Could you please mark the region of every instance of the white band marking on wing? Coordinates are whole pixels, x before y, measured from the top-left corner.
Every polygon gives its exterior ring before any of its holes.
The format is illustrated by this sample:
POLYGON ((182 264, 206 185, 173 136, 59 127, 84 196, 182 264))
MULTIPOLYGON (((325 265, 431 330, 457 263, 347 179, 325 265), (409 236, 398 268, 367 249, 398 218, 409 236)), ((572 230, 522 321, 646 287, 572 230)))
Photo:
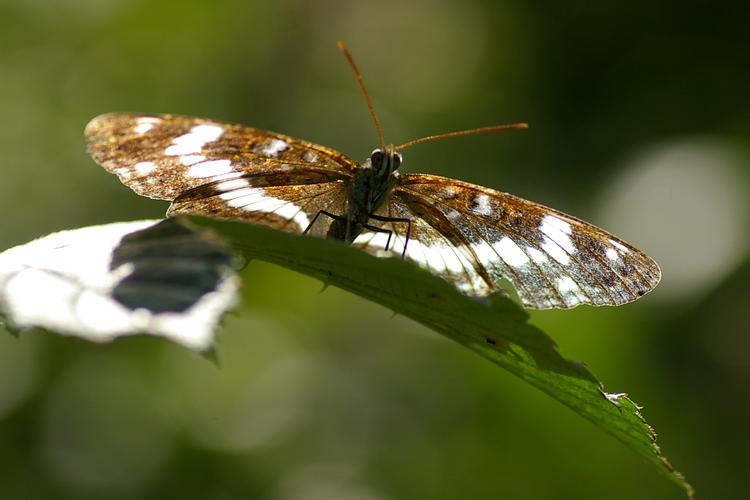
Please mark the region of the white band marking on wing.
POLYGON ((559 263, 563 265, 568 265, 570 261, 570 257, 557 243, 547 236, 544 237, 544 242, 541 246, 542 249, 550 255, 554 259, 559 263))
POLYGON ((486 241, 482 240, 478 243, 472 244, 472 248, 474 252, 480 260, 481 264, 488 268, 494 267, 497 263, 498 259, 498 255, 486 241))
POLYGON ((529 262, 529 258, 518 246, 513 240, 506 236, 494 243, 493 247, 504 261, 509 265, 515 267, 523 266, 529 262))
POLYGON ((526 250, 531 257, 534 262, 538 264, 543 264, 548 262, 548 258, 544 253, 533 247, 527 245, 526 250))
POLYGON ((614 240, 610 239, 609 242, 617 248, 623 252, 626 253, 629 251, 628 248, 618 242, 614 240))
POLYGON ((151 161, 142 161, 144 162, 139 162, 134 165, 134 167, 137 173, 142 175, 146 175, 150 173, 156 169, 156 164, 151 161))
POLYGON ((206 157, 202 155, 184 155, 180 157, 181 163, 186 166, 190 166, 195 164, 206 160, 206 157))
POLYGON ((606 256, 611 260, 615 261, 619 259, 619 255, 615 249, 611 248, 606 248, 605 253, 606 256))
POLYGON ((546 215, 543 219, 539 227, 540 231, 542 232, 561 247, 562 249, 571 254, 575 253, 576 251, 574 244, 568 235, 572 232, 570 225, 566 222, 554 216, 546 215))
POLYGON ((283 141, 278 139, 274 139, 271 143, 264 147, 261 152, 265 156, 276 158, 284 151, 285 151, 291 147, 287 143, 283 141))
POLYGON ((250 185, 249 181, 245 179, 232 179, 220 183, 216 185, 216 189, 220 191, 230 191, 237 190, 243 188, 249 187, 250 185))
POLYGON ((489 196, 485 194, 478 194, 474 200, 477 206, 472 210, 477 214, 487 216, 491 214, 492 210, 489 196))
POLYGON ((559 291, 564 294, 571 292, 579 291, 579 288, 575 282, 571 277, 566 276, 557 280, 557 286, 559 291))
POLYGON ((212 160, 199 163, 192 166, 187 170, 186 175, 190 177, 202 178, 215 176, 225 174, 232 172, 231 160, 226 159, 222 160, 212 160))
MULTIPOLYGON (((220 195, 222 199, 227 200, 229 206, 235 208, 240 208, 245 211, 250 212, 255 212, 272 213, 297 224, 303 230, 307 228, 310 222, 309 218, 305 212, 301 210, 301 207, 292 202, 276 198, 266 195, 262 188, 248 188, 250 187, 227 192, 220 195)), ((226 182, 244 181, 244 179, 239 179, 226 182)))
POLYGON ((161 121, 159 118, 153 117, 140 117, 135 120, 136 121, 135 132, 140 135, 144 134, 153 128, 155 125, 161 121))
POLYGON ((216 125, 203 124, 195 126, 187 133, 174 139, 171 145, 165 150, 165 154, 170 156, 189 155, 201 152, 205 144, 216 140, 222 136, 224 132, 223 128, 216 125))

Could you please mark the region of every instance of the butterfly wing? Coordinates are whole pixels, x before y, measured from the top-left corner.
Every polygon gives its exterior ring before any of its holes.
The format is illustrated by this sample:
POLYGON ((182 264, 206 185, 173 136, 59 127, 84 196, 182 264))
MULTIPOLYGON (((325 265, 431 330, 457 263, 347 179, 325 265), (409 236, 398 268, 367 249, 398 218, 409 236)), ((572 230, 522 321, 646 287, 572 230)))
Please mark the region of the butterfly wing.
MULTIPOLYGON (((391 199, 389 211, 414 220, 414 227, 430 226, 431 230, 411 231, 405 256, 453 282, 468 295, 483 296, 498 290, 503 279, 511 282, 525 306, 538 309, 574 307, 579 304, 617 305, 633 301, 654 288, 660 279, 660 269, 654 261, 642 252, 618 238, 590 224, 550 208, 507 194, 456 180, 430 175, 402 175, 391 199)), ((394 252, 402 251, 406 232, 405 224, 385 223, 386 228, 396 233, 394 252)), ((370 252, 382 248, 383 236, 371 235, 370 252)))
MULTIPOLYGON (((387 247, 443 277, 471 296, 485 296, 500 289, 502 279, 512 282, 525 306, 542 309, 554 307, 567 308, 580 304, 613 305, 627 303, 650 291, 660 280, 660 270, 654 261, 631 245, 600 229, 571 216, 515 196, 455 180, 429 175, 402 175, 388 202, 376 213, 382 217, 408 219, 412 223, 369 221, 391 233, 364 231, 353 244, 375 254, 387 247)), ((339 215, 346 212, 346 189, 358 164, 334 150, 279 134, 210 120, 170 115, 143 115, 116 113, 97 117, 86 127, 87 148, 94 159, 140 195, 173 201, 170 213, 195 213, 249 221, 296 233, 303 232, 321 211, 339 215)), ((312 234, 324 235, 331 221, 323 221, 310 229, 312 234)))
POLYGON ((491 278, 481 275, 482 269, 475 266, 472 255, 459 241, 459 237, 454 232, 443 216, 437 212, 429 214, 422 207, 409 203, 394 193, 386 204, 377 211, 376 215, 391 219, 411 220, 410 224, 400 221, 381 221, 374 219, 368 220, 369 225, 380 228, 383 232, 365 230, 353 241, 353 246, 377 255, 382 255, 387 248, 397 255, 403 254, 404 258, 428 269, 433 273, 452 283, 464 293, 481 296, 489 294, 495 289, 491 278))
POLYGON ((180 213, 195 214, 221 218, 240 220, 272 227, 283 231, 300 234, 309 228, 308 235, 325 236, 332 220, 321 214, 314 225, 310 225, 322 211, 337 215, 344 213, 346 204, 346 188, 342 181, 325 182, 313 184, 290 185, 256 186, 247 183, 247 178, 240 178, 199 187, 174 200, 169 210, 170 214, 180 213), (230 185, 228 189, 222 185, 230 185))
MULTIPOLYGON (((287 136, 248 127, 199 118, 170 115, 147 115, 123 113, 111 113, 94 118, 86 127, 85 134, 89 152, 95 161, 119 177, 121 181, 140 195, 173 201, 169 213, 196 213, 243 220, 267 225, 291 232, 302 232, 321 209, 340 215, 344 211, 345 187, 357 166, 356 162, 334 150, 287 136)), ((312 233, 324 232, 326 224, 317 224, 312 233)))

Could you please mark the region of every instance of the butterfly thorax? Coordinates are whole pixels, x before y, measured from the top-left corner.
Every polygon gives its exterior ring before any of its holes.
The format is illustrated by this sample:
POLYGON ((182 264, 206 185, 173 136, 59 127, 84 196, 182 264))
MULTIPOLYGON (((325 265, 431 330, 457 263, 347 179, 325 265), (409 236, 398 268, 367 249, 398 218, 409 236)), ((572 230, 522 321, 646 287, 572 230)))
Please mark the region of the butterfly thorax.
POLYGON ((375 149, 369 158, 357 168, 347 193, 346 211, 340 219, 335 219, 329 228, 327 235, 329 238, 342 240, 351 243, 360 234, 370 218, 384 203, 393 189, 398 177, 397 169, 402 161, 402 157, 391 144, 384 149, 375 149))

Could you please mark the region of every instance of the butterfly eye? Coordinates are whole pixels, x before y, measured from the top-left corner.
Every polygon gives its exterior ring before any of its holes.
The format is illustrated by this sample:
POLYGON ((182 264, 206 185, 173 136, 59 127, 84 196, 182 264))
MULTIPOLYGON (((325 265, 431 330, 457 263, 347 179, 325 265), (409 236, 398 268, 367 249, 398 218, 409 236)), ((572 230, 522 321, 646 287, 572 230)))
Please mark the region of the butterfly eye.
POLYGON ((377 149, 373 150, 370 157, 373 164, 381 164, 384 158, 384 152, 380 149, 377 149))
POLYGON ((401 165, 403 161, 403 157, 400 153, 396 152, 394 155, 394 163, 393 170, 396 170, 401 165))

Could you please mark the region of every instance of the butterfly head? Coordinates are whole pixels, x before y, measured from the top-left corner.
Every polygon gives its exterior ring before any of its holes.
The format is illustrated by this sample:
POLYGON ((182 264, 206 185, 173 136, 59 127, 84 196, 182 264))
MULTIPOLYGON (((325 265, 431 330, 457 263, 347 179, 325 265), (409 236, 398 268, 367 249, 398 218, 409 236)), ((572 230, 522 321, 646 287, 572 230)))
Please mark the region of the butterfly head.
POLYGON ((399 152, 391 144, 382 149, 378 148, 373 151, 370 156, 370 166, 374 171, 378 177, 388 177, 398 169, 404 159, 399 152))

